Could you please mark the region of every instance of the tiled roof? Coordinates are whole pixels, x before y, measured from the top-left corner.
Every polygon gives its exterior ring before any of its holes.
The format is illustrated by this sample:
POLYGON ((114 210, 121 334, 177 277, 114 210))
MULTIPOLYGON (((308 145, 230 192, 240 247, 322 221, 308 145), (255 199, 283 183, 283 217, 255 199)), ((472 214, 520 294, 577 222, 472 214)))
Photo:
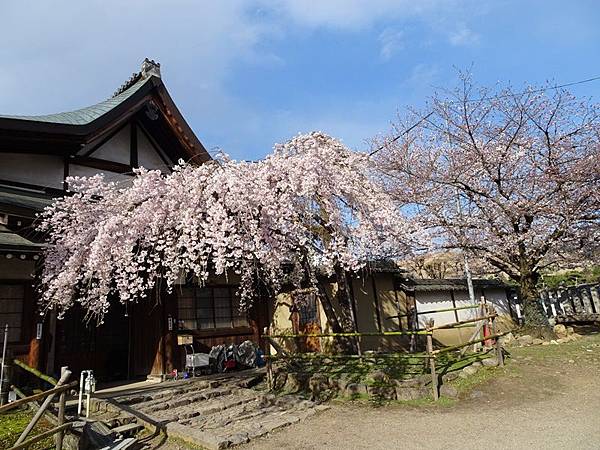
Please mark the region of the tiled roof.
POLYGON ((42 249, 45 245, 43 244, 35 243, 24 238, 16 233, 13 232, 4 225, 0 225, 0 250, 8 251, 13 250, 30 250, 37 251, 42 249))
MULTIPOLYGON (((413 279, 410 284, 414 289, 416 291, 449 291, 447 290, 458 291, 467 290, 467 284, 466 279, 449 278, 451 279, 413 279)), ((499 280, 485 279, 473 279, 473 283, 474 287, 488 288, 491 287, 507 287, 507 285, 499 280)))
POLYGON ((4 118, 21 120, 39 122, 53 123, 69 125, 85 125, 91 122, 105 114, 123 102, 141 88, 141 87, 153 77, 135 77, 135 73, 133 77, 127 82, 116 92, 114 96, 106 100, 95 105, 73 111, 59 113, 46 115, 32 116, 6 115, 0 115, 0 118, 4 118), (129 84, 134 78, 138 78, 133 84, 129 84))
POLYGON ((40 211, 52 203, 52 197, 46 194, 18 188, 14 188, 6 186, 0 186, 0 206, 4 205, 27 209, 34 211, 40 211))

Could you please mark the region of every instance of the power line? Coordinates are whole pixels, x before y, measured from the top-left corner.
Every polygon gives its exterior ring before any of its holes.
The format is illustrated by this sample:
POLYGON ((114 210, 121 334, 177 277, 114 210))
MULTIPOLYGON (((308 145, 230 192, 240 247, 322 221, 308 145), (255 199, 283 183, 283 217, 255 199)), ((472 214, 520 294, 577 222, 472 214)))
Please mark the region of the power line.
MULTIPOLYGON (((452 104, 464 102, 470 103, 479 101, 506 98, 527 94, 543 92, 550 90, 554 90, 587 83, 600 80, 600 76, 596 76, 590 78, 573 82, 531 90, 528 90, 516 93, 506 94, 474 99, 468 99, 463 101, 455 100, 444 102, 447 104, 452 104)), ((435 113, 431 111, 405 130, 400 133, 390 140, 371 152, 368 156, 372 156, 390 144, 396 141, 411 131, 435 113)))

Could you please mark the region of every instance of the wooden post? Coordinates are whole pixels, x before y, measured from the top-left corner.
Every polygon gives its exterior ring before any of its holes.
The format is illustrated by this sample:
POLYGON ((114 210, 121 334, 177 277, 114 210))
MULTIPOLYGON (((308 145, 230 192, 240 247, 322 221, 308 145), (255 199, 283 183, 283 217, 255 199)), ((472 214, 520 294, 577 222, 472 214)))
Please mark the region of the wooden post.
POLYGON ((439 399, 438 382, 435 365, 435 356, 433 353, 433 345, 432 330, 434 325, 434 321, 432 318, 428 323, 426 328, 429 333, 427 335, 427 352, 429 356, 428 360, 432 379, 432 387, 433 397, 436 402, 439 399))
MULTIPOLYGON (((27 436, 35 426, 50 404, 55 395, 56 394, 52 394, 47 396, 37 412, 32 419, 15 443, 15 446, 22 444, 27 436)), ((68 369, 61 376, 57 384, 57 387, 61 387, 62 385, 66 383, 71 373, 68 369)))
MULTIPOLYGON (((66 393, 64 390, 60 395, 59 399, 58 414, 58 421, 57 426, 60 428, 64 424, 65 420, 65 413, 66 393)), ((65 430, 60 430, 62 431, 58 431, 55 437, 56 450, 62 450, 63 445, 63 441, 65 430)), ((61 379, 68 371, 68 367, 61 367, 61 379)))
POLYGON ((267 383, 268 389, 270 392, 273 388, 273 383, 274 385, 272 366, 271 351, 270 332, 269 327, 264 327, 264 333, 267 337, 265 351, 265 355, 267 359, 266 363, 267 371, 267 383))
MULTIPOLYGON (((495 344, 497 357, 498 361, 498 366, 503 368, 504 364, 503 353, 501 343, 499 338, 497 336, 495 344)), ((496 321, 497 316, 496 316, 492 318, 492 332, 491 330, 492 335, 496 335, 497 334, 497 330, 496 321)))

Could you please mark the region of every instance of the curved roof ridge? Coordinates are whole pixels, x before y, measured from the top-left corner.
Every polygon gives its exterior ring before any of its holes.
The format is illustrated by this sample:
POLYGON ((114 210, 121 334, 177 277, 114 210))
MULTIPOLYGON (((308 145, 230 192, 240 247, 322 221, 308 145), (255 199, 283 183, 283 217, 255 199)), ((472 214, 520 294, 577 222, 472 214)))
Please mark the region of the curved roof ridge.
POLYGON ((70 125, 85 125, 93 121, 113 109, 140 89, 153 76, 144 77, 140 74, 139 78, 132 83, 135 77, 132 77, 110 98, 94 105, 71 111, 44 115, 0 115, 0 118, 2 118, 40 122, 54 123, 70 125))

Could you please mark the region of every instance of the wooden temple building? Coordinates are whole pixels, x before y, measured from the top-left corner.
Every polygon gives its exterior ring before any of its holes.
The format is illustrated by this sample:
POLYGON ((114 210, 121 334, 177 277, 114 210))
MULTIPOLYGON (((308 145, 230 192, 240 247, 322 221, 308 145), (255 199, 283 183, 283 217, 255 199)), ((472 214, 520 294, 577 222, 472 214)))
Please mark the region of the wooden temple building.
POLYGON ((37 307, 36 280, 44 238, 35 232, 35 216, 55 198, 65 194, 67 176, 87 176, 102 172, 107 179, 126 182, 135 167, 141 166, 166 172, 180 159, 198 164, 208 161, 210 156, 184 118, 169 94, 161 77, 159 64, 146 59, 141 68, 107 100, 75 111, 39 116, 18 116, 0 115, 0 328, 9 325, 9 348, 13 356, 46 373, 55 374, 63 364, 75 371, 92 368, 100 379, 126 379, 164 374, 180 366, 182 357, 176 334, 182 330, 195 336, 197 349, 208 350, 213 344, 258 339, 259 323, 239 314, 232 287, 216 282, 207 287, 181 285, 171 297, 163 295, 158 302, 155 295, 127 310, 116 300, 102 326, 85 321, 81 310, 75 307, 60 321, 53 312, 41 317, 37 307))

